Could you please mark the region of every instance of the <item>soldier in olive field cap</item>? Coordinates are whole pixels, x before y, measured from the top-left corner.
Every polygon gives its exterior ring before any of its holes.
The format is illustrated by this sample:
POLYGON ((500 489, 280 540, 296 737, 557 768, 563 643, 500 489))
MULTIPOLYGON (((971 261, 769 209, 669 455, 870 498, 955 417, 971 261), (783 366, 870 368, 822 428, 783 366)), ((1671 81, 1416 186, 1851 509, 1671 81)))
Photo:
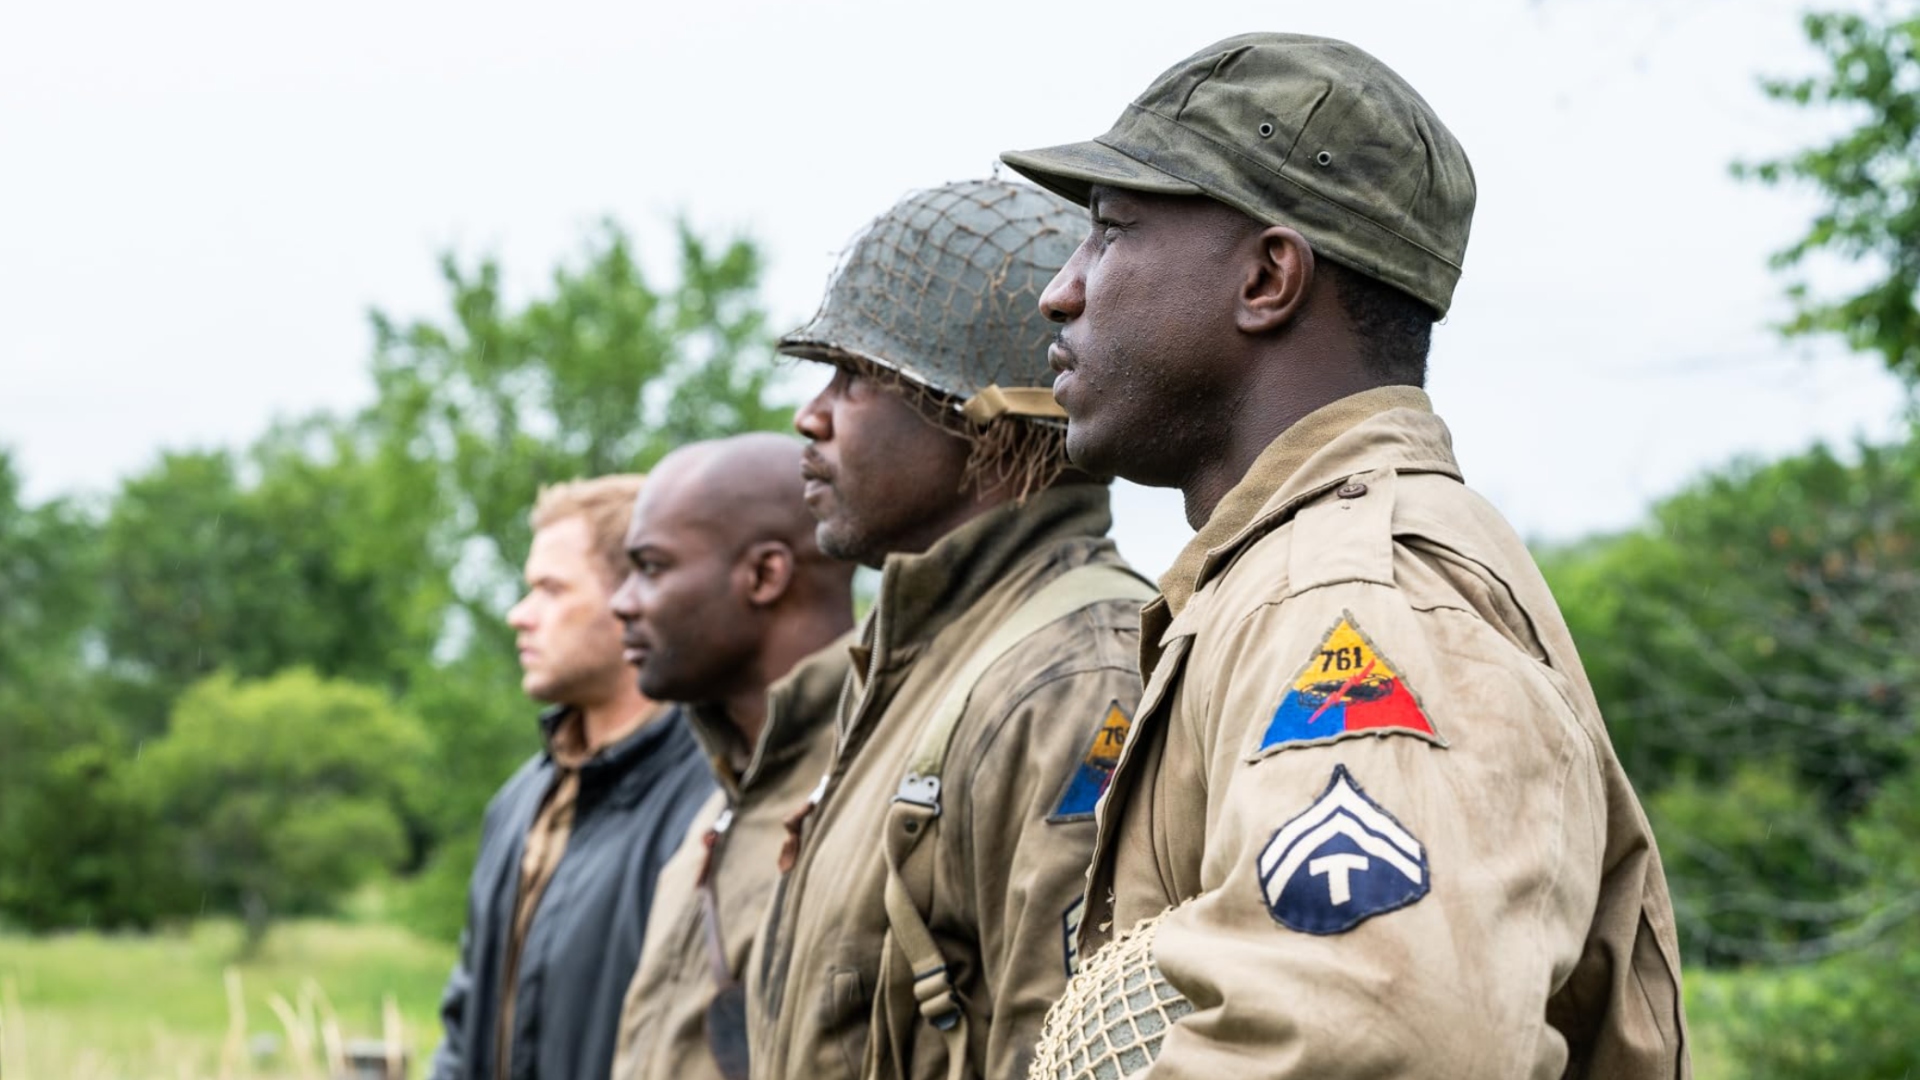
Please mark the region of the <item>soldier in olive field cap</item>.
POLYGON ((1142 617, 1148 685, 1101 812, 1081 951, 1091 956, 1048 1021, 1034 1075, 1192 1077, 1670 1078, 1689 1074, 1671 906, 1653 836, 1613 749, 1564 621, 1525 547, 1493 509, 1462 484, 1447 430, 1422 392, 1431 325, 1447 312, 1466 246, 1475 186, 1464 151, 1416 92, 1377 60, 1344 42, 1256 33, 1214 44, 1166 71, 1095 141, 1003 156, 1017 171, 1091 209, 1092 229, 1040 302, 1059 328, 1051 356, 1077 465, 1183 491, 1194 537, 1142 617))
POLYGON ((949 185, 910 196, 868 227, 847 254, 814 321, 782 339, 781 351, 831 366, 830 384, 799 411, 795 426, 811 441, 801 465, 822 551, 881 569, 877 600, 861 627, 837 713, 834 760, 793 828, 771 912, 747 966, 752 1075, 810 1080, 1022 1076, 1047 1008, 1065 987, 1093 833, 1091 815, 1136 702, 1137 607, 1152 591, 1126 569, 1111 542, 1108 487, 1066 467, 1063 425, 1047 387, 1047 325, 1035 306, 1041 289, 1072 253, 1081 226, 1078 210, 1029 185, 994 181, 949 185))

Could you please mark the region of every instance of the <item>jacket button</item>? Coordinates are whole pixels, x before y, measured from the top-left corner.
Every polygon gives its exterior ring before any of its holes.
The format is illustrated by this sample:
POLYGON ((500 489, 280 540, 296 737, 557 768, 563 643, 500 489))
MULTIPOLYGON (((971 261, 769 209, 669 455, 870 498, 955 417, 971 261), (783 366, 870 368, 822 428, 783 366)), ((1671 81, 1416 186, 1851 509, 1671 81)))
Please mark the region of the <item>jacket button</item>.
POLYGON ((1364 496, 1369 491, 1366 484, 1356 481, 1345 484, 1336 490, 1335 495, 1342 499, 1354 499, 1364 496))

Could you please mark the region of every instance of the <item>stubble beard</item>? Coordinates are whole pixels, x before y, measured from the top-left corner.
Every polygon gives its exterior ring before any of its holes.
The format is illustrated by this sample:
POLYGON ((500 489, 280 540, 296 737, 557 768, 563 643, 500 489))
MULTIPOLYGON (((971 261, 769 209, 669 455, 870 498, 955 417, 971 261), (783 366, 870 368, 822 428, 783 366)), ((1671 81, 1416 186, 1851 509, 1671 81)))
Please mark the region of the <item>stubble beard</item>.
POLYGON ((817 547, 829 558, 877 568, 884 562, 885 553, 874 554, 872 541, 850 522, 825 520, 817 523, 815 536, 817 547))
POLYGON ((614 680, 630 677, 630 670, 623 661, 617 661, 612 667, 574 668, 547 676, 542 683, 530 686, 527 679, 523 677, 523 690, 529 698, 542 703, 585 707, 607 698, 610 692, 619 692, 614 680))

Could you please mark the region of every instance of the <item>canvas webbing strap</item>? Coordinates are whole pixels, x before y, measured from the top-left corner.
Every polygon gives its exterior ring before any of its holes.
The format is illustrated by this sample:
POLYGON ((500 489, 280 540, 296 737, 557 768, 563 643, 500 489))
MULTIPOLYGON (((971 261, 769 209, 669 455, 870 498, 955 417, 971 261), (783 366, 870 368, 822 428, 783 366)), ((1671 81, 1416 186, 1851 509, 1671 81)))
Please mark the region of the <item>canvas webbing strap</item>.
POLYGON ((703 836, 705 850, 702 864, 697 877, 697 886, 702 905, 708 959, 716 987, 724 991, 737 981, 726 954, 717 895, 713 882, 715 865, 721 857, 733 818, 732 807, 727 807, 703 836))
POLYGON ((899 949, 885 949, 878 994, 889 1030, 869 1033, 869 1060, 877 1056, 884 1033, 901 1065, 911 1033, 894 1030, 893 1011, 884 1007, 884 998, 897 977, 892 968, 899 958, 906 960, 921 1017, 942 1033, 947 1044, 949 1080, 960 1080, 965 1074, 968 1038, 966 1018, 951 984, 946 962, 925 920, 932 904, 936 848, 924 842, 941 812, 941 777, 952 740, 974 690, 988 669, 1033 633, 1067 615, 1099 602, 1126 599, 1144 604, 1156 590, 1131 572, 1112 565, 1078 567, 1052 580, 1023 602, 965 662, 948 684, 947 690, 922 732, 885 822, 884 847, 888 872, 884 898, 893 940, 899 949))

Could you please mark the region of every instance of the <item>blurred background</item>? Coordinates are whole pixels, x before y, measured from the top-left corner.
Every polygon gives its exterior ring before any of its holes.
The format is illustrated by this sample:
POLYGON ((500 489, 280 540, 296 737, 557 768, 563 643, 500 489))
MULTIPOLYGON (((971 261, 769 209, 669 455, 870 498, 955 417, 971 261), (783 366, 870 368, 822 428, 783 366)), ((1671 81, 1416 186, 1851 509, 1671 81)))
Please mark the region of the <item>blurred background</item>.
MULTIPOLYGON (((1920 348, 1920 8, 1911 0, 1825 9, 1774 0, 1356 0, 1332 10, 1273 4, 905 5, 872 2, 525 5, 351 0, 309 9, 209 0, 157 5, 82 2, 0 7, 0 1072, 9 1077, 315 1075, 355 1037, 427 1055, 485 799, 539 743, 506 626, 538 484, 649 465, 678 442, 749 428, 784 429, 814 378, 771 359, 770 337, 809 316, 840 248, 906 190, 989 173, 997 152, 1097 135, 1159 70, 1216 38, 1255 28, 1332 34, 1369 48, 1417 85, 1472 155, 1481 201, 1454 313, 1436 332, 1431 388, 1469 477, 1532 539, 1573 627, 1617 745, 1657 827, 1680 919, 1700 1077, 1904 1077, 1920 1066, 1920 545, 1920 444, 1911 425, 1920 348)), ((1158 574, 1188 538, 1177 494, 1119 487, 1120 546, 1144 570, 1158 574)))

